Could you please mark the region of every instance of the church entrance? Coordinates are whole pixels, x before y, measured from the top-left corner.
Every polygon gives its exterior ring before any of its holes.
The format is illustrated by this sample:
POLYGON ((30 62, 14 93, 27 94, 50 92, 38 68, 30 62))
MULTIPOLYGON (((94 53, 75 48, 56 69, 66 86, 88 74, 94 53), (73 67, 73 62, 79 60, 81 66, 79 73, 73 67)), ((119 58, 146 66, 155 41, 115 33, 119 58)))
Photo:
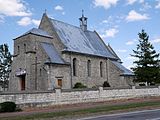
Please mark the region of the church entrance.
POLYGON ((16 71, 16 75, 19 79, 20 89, 22 91, 26 89, 26 70, 21 68, 20 68, 16 71))
POLYGON ((25 84, 26 80, 25 79, 25 75, 21 75, 20 77, 19 75, 20 81, 20 89, 21 91, 25 90, 26 85, 25 84))

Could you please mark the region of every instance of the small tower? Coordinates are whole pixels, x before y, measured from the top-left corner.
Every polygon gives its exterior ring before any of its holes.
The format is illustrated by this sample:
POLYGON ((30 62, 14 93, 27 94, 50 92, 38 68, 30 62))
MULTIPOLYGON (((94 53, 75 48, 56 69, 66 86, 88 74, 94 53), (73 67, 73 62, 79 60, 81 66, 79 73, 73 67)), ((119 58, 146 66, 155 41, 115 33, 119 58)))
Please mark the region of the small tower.
POLYGON ((82 17, 79 18, 80 22, 80 27, 83 31, 87 31, 87 17, 85 17, 83 13, 84 11, 82 9, 82 17))

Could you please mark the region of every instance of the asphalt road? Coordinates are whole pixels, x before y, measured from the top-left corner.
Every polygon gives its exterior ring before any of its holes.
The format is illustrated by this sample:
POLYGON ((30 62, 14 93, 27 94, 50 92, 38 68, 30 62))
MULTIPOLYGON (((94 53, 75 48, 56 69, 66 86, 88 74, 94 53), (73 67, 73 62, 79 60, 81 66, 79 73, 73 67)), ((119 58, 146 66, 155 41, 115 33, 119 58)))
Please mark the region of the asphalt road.
POLYGON ((94 117, 85 118, 81 119, 77 119, 80 120, 160 120, 160 109, 155 109, 157 110, 147 110, 141 111, 131 112, 116 114, 106 115, 94 117))

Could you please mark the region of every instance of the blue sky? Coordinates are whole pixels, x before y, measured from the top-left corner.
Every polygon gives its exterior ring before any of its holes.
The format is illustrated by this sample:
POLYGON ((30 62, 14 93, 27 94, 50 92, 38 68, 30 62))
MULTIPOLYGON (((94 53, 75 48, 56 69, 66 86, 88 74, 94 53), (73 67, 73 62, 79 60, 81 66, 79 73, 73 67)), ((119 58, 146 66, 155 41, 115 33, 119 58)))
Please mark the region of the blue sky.
POLYGON ((10 51, 13 52, 13 39, 19 36, 34 27, 37 27, 43 14, 46 8, 48 16, 54 18, 58 20, 63 21, 76 26, 79 26, 78 18, 81 17, 81 12, 84 8, 84 13, 87 18, 88 16, 88 30, 96 30, 100 35, 103 39, 106 44, 109 43, 124 63, 123 63, 127 68, 131 68, 134 59, 129 55, 133 53, 132 50, 136 48, 138 37, 138 33, 143 29, 148 33, 150 37, 150 41, 154 46, 157 52, 160 52, 160 0, 0 0, 0 44, 6 43, 10 46, 10 51))

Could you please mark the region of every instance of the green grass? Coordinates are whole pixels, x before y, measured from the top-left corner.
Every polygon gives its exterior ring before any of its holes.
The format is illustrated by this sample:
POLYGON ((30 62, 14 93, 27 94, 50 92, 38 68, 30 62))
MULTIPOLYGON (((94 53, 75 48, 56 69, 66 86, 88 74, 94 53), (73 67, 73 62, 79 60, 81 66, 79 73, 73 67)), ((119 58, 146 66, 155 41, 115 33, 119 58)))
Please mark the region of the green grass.
POLYGON ((157 102, 151 102, 135 103, 131 103, 123 105, 106 105, 105 107, 105 105, 92 108, 88 108, 76 110, 61 111, 57 112, 45 113, 38 113, 30 115, 24 116, 26 115, 22 116, 10 117, 0 118, 2 120, 31 120, 50 118, 62 117, 69 116, 82 115, 94 113, 98 113, 107 112, 105 113, 118 110, 126 110, 136 108, 141 108, 149 106, 160 106, 160 101, 155 101, 157 102))

